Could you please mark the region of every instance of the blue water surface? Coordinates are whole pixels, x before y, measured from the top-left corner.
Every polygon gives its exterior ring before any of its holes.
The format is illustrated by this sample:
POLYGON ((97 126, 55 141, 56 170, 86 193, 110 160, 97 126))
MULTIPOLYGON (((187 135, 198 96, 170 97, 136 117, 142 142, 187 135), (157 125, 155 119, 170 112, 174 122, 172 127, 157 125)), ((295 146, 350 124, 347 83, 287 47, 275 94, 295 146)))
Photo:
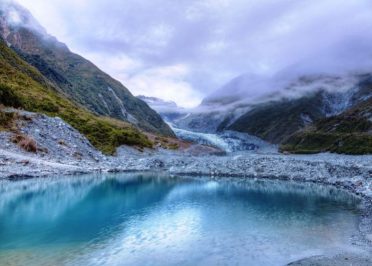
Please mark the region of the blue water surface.
POLYGON ((0 181, 0 265, 281 265, 303 257, 354 248, 350 245, 352 235, 357 234, 358 216, 358 200, 346 193, 332 188, 311 184, 302 184, 284 181, 247 180, 235 178, 214 180, 207 178, 172 177, 158 174, 124 174, 120 175, 42 178, 18 181, 0 181))

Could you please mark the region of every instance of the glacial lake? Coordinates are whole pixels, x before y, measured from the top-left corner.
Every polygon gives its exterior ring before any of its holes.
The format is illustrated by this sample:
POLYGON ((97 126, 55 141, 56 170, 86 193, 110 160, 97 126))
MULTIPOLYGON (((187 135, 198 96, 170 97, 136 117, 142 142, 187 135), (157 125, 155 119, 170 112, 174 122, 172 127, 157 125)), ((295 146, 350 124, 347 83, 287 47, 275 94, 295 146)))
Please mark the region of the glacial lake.
POLYGON ((44 178, 15 181, 0 180, 0 265, 190 265, 282 265, 304 257, 353 248, 350 244, 352 236, 358 232, 358 200, 346 193, 332 188, 311 184, 302 184, 284 181, 259 180, 170 177, 154 174, 120 174, 116 175, 44 178))

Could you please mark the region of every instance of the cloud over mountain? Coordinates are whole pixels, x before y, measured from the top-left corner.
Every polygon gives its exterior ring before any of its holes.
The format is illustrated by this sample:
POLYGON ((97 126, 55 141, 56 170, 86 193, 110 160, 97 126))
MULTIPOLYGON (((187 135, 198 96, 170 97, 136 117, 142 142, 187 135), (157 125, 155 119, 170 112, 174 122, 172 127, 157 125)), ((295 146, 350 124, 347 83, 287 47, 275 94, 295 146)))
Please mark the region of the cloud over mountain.
POLYGON ((371 47, 372 39, 372 2, 368 0, 343 1, 335 0, 312 0, 294 1, 258 0, 254 1, 238 0, 125 0, 55 0, 51 1, 37 0, 18 0, 21 4, 25 5, 46 28, 48 32, 67 42, 72 49, 90 58, 102 68, 121 80, 136 94, 144 94, 177 101, 180 105, 189 106, 197 104, 203 97, 242 73, 271 76, 284 69, 296 72, 342 72, 371 68, 372 51, 371 47))

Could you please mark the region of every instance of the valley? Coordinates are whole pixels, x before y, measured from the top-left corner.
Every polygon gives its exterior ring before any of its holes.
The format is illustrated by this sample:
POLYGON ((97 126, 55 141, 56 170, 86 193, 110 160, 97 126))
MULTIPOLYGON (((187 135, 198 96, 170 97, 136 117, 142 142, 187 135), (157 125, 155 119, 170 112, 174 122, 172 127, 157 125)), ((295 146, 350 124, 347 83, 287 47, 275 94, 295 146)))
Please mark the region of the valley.
MULTIPOLYGON (((12 0, 0 0, 0 260, 10 265, 25 265, 30 258, 31 265, 147 265, 150 260, 155 265, 244 265, 248 257, 254 265, 339 265, 347 261, 354 265, 371 265, 372 248, 372 68, 353 68, 347 69, 306 67, 313 60, 303 60, 274 72, 250 73, 239 67, 239 75, 231 79, 232 74, 209 77, 215 81, 207 83, 206 66, 201 64, 198 73, 187 83, 192 68, 180 64, 166 65, 183 56, 167 59, 140 46, 134 53, 124 41, 109 48, 110 39, 101 43, 89 43, 90 48, 103 45, 106 55, 124 46, 131 52, 109 61, 107 69, 118 68, 113 76, 100 69, 95 63, 76 53, 46 30, 25 7, 12 0), (197 81, 201 89, 207 88, 198 106, 178 105, 195 99, 192 90, 197 81), (221 79, 226 83, 219 88, 209 89, 210 84, 221 84, 221 79), (133 55, 144 53, 136 62, 133 55), (158 97, 160 87, 164 97, 158 97), (127 88, 119 79, 129 83, 127 88)), ((134 42, 153 42, 157 49, 165 44, 157 38, 164 38, 173 31, 161 25, 151 30, 153 38, 136 38, 134 42)), ((190 9, 186 19, 197 19, 199 15, 190 9)), ((181 50, 178 43, 167 52, 181 50)))

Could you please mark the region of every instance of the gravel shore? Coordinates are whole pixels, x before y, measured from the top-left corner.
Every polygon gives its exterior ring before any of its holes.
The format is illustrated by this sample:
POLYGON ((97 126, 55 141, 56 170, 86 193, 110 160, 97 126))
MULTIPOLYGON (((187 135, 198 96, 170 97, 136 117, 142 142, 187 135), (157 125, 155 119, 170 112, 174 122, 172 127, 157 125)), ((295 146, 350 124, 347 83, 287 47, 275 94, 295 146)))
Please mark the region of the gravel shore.
POLYGON ((354 254, 337 254, 339 255, 329 256, 317 256, 308 258, 301 260, 288 264, 288 266, 353 266, 351 265, 360 266, 368 266, 372 265, 372 259, 367 257, 354 254))
MULTIPOLYGON (((120 148, 116 157, 105 156, 93 148, 87 140, 75 130, 58 118, 52 118, 42 115, 25 112, 21 114, 29 116, 28 123, 22 124, 20 133, 32 137, 37 143, 40 151, 36 153, 30 153, 23 150, 11 141, 12 133, 6 132, 0 132, 0 179, 17 179, 37 177, 65 175, 77 175, 89 173, 109 173, 137 171, 161 171, 171 175, 208 176, 216 178, 221 177, 260 178, 280 179, 324 184, 347 190, 363 199, 364 212, 361 218, 360 229, 364 244, 372 251, 372 156, 351 156, 330 154, 308 155, 295 155, 236 153, 225 156, 194 156, 183 151, 178 152, 164 151, 148 151, 140 153, 130 148, 120 148)), ((291 264, 292 265, 371 265, 371 258, 364 258, 363 256, 342 254, 334 257, 314 257, 291 264)))

